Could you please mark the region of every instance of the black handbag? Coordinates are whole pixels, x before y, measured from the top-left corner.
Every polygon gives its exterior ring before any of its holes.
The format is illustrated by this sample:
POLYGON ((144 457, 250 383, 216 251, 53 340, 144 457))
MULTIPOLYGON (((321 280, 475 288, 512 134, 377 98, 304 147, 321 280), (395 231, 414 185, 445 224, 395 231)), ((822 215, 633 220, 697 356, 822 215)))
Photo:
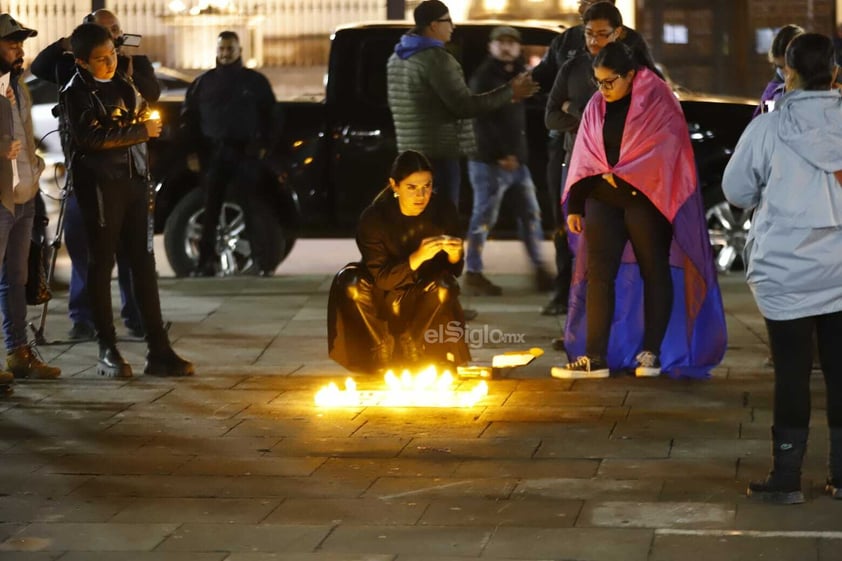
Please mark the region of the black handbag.
POLYGON ((48 218, 36 215, 30 247, 28 261, 28 273, 26 287, 26 299, 28 305, 40 305, 49 301, 52 297, 47 277, 48 247, 45 234, 48 218))

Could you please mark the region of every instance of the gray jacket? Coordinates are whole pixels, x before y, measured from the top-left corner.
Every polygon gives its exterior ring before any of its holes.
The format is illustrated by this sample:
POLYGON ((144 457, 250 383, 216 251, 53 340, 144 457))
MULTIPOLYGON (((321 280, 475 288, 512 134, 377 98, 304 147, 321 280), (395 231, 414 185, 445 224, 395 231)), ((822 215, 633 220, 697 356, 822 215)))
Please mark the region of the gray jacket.
MULTIPOLYGON (((409 149, 421 151, 431 158, 455 158, 474 155, 477 151, 471 118, 497 109, 512 101, 512 86, 505 85, 487 93, 473 94, 467 85, 461 65, 444 47, 433 46, 418 50, 404 59, 397 51, 387 61, 388 101, 394 121, 399 152, 409 149)), ((418 37, 408 33, 405 37, 418 37)))
POLYGON ((842 186, 833 173, 842 169, 842 97, 836 89, 828 91, 794 91, 782 97, 775 112, 762 115, 753 120, 742 135, 723 177, 723 190, 729 202, 743 208, 756 207, 744 254, 747 279, 763 316, 773 320, 786 320, 842 311, 842 186))

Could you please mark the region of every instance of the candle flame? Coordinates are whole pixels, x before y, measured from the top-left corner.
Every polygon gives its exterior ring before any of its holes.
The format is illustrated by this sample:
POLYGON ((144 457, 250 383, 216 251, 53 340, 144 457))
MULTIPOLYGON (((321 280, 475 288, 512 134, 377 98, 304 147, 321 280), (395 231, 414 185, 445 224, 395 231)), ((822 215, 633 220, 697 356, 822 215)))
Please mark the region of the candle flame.
POLYGON ((319 390, 315 396, 316 406, 325 407, 383 406, 390 407, 470 407, 475 405, 488 394, 488 386, 485 381, 481 381, 470 389, 464 390, 454 386, 455 378, 450 371, 446 370, 439 374, 435 366, 431 366, 414 375, 408 370, 403 370, 398 376, 392 369, 386 372, 384 378, 385 389, 376 391, 362 391, 357 389, 356 383, 351 377, 345 379, 345 389, 341 390, 334 381, 319 390))
POLYGON ((153 110, 149 115, 149 120, 160 120, 160 114, 158 110, 153 110))

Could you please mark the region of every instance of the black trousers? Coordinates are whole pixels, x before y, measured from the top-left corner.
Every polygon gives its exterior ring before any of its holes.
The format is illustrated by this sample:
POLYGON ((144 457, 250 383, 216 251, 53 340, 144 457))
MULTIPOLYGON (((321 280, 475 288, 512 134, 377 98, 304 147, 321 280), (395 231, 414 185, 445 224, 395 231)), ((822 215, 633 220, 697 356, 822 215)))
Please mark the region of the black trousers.
POLYGON ((775 379, 774 426, 789 428, 808 428, 811 408, 810 379, 814 349, 813 335, 816 334, 819 360, 825 380, 826 392, 827 419, 829 427, 842 428, 842 312, 828 314, 781 321, 765 319, 774 365, 775 379))
POLYGON ((557 274, 552 299, 557 302, 568 303, 573 266, 572 268, 573 257, 568 244, 568 235, 560 201, 563 188, 565 152, 563 146, 563 137, 551 137, 548 142, 547 189, 555 227, 553 238, 557 274))
POLYGON ((124 180, 89 182, 76 188, 76 195, 83 219, 89 245, 88 288, 94 324, 99 341, 106 345, 114 345, 116 341, 111 299, 111 275, 114 265, 117 246, 121 243, 130 266, 134 291, 140 310, 142 323, 147 335, 147 341, 151 352, 162 352, 169 344, 162 322, 152 241, 152 213, 154 209, 153 193, 147 181, 143 177, 124 180))
POLYGON ((253 258, 260 270, 274 269, 274 264, 268 262, 263 237, 265 233, 260 231, 260 225, 256 223, 255 210, 268 203, 262 193, 261 172, 261 162, 255 157, 248 155, 244 149, 222 146, 217 146, 208 153, 201 163, 204 171, 203 183, 205 194, 205 204, 202 223, 202 233, 199 245, 199 266, 213 261, 217 258, 216 244, 217 238, 217 229, 224 204, 226 192, 230 189, 242 206, 253 258))
POLYGON ((594 190, 594 196, 605 195, 601 198, 589 197, 586 202, 585 226, 588 266, 587 277, 586 312, 587 319, 586 354, 591 357, 606 357, 611 325, 615 307, 615 281, 626 242, 630 241, 639 265, 644 287, 644 332, 643 349, 659 354, 672 309, 673 289, 669 263, 669 254, 672 237, 672 225, 642 193, 634 194, 605 185, 594 190))

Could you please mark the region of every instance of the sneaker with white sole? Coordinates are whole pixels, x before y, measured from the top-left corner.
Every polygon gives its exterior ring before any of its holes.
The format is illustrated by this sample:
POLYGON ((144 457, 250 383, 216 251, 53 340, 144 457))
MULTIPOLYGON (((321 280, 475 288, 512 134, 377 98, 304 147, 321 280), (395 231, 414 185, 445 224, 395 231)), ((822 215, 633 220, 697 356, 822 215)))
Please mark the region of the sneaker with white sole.
POLYGON ((653 352, 647 351, 641 351, 637 356, 636 354, 637 365, 635 369, 635 377, 658 377, 661 373, 661 367, 659 359, 653 352))
POLYGON ((610 374, 609 369, 604 359, 596 358, 590 358, 587 356, 581 356, 576 361, 569 363, 562 367, 553 367, 551 371, 551 376, 555 378, 566 379, 585 379, 608 378, 610 374))

